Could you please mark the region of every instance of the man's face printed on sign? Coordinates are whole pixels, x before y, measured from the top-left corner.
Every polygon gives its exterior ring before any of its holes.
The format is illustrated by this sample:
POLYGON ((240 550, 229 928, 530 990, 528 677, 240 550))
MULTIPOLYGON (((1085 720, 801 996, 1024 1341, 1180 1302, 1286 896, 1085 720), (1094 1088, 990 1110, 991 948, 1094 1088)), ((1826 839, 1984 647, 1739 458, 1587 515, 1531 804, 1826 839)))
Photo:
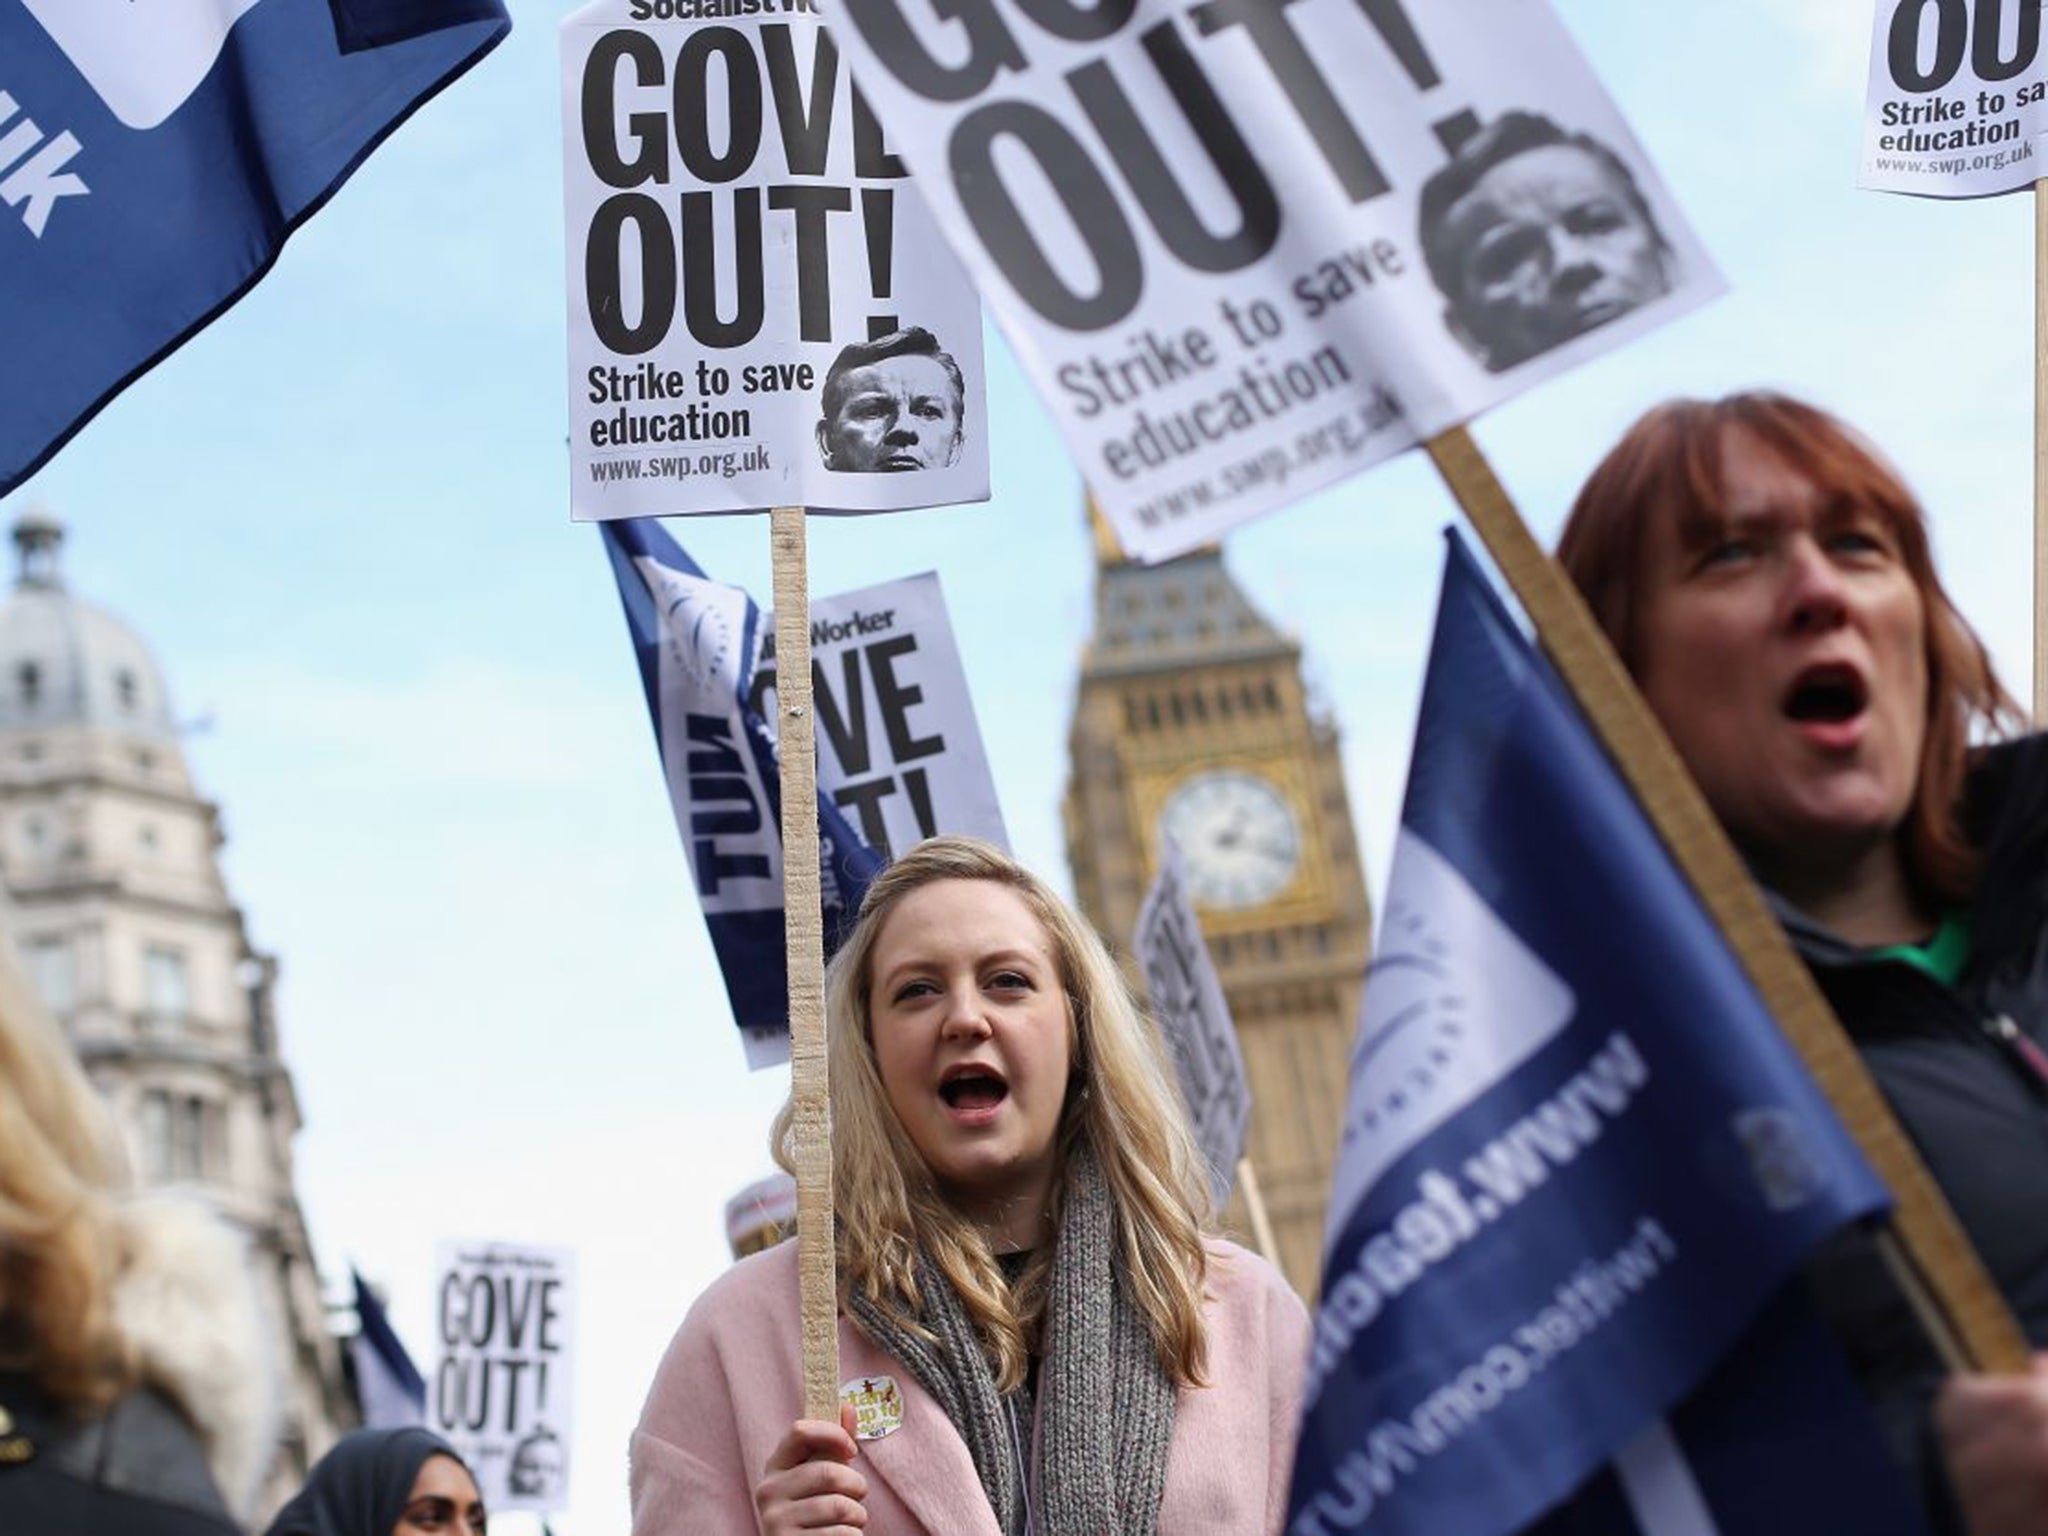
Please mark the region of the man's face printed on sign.
POLYGON ((958 456, 964 434, 964 383, 959 368, 928 331, 913 327, 843 349, 827 374, 821 393, 821 416, 816 432, 821 459, 827 469, 859 473, 905 472, 952 466, 958 456))
POLYGON ((932 357, 899 355, 844 375, 844 395, 838 412, 820 428, 821 449, 829 468, 859 472, 899 472, 951 465, 960 443, 960 420, 950 381, 941 365, 932 357))
POLYGON ((1544 353, 1672 291, 1674 257, 1626 166, 1592 139, 1564 134, 1556 125, 1530 114, 1511 114, 1440 175, 1438 191, 1425 190, 1422 238, 1433 276, 1448 300, 1446 322, 1489 371, 1498 372, 1544 353))

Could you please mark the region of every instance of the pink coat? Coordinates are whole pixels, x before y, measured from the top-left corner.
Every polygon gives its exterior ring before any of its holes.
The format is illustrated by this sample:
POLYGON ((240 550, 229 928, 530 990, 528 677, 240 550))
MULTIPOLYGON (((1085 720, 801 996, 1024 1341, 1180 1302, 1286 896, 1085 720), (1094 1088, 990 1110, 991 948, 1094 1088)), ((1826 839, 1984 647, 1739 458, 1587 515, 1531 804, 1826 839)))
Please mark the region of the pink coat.
MULTIPOLYGON (((739 1262, 695 1303, 661 1362, 630 1447, 633 1536, 757 1536, 752 1493, 774 1448, 802 1412, 796 1245, 792 1242, 739 1262)), ((1208 1328, 1208 1386, 1179 1394, 1159 1529, 1174 1536, 1267 1536, 1283 1526, 1310 1324, 1301 1302, 1270 1264, 1231 1243, 1212 1239, 1205 1318, 1208 1328)), ((868 1479, 867 1530, 879 1536, 1001 1536, 964 1442, 940 1408, 908 1372, 842 1317, 838 1328, 841 1380, 891 1375, 904 1398, 901 1428, 883 1438, 862 1442, 855 1466, 868 1479)))

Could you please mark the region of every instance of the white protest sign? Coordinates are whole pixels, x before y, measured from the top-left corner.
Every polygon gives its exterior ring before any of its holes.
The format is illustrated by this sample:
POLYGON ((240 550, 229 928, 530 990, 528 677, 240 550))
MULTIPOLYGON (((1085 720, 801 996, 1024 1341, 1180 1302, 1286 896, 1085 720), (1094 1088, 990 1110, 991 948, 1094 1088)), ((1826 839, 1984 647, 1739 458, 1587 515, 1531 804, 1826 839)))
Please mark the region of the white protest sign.
POLYGON ((746 511, 793 504, 823 511, 880 511, 987 499, 987 434, 978 300, 806 0, 596 0, 561 25, 568 296, 572 510, 575 519, 746 511))
POLYGON ((456 1447, 473 1472, 487 1509, 549 1511, 567 1507, 573 1434, 574 1254, 569 1249, 494 1242, 445 1242, 437 1246, 436 1316, 439 1354, 430 1385, 427 1424, 456 1447))
POLYGON ((1198 1140, 1211 1170, 1211 1187, 1219 1208, 1227 1201, 1244 1148, 1251 1096, 1238 1041, 1221 985, 1203 938, 1178 849, 1170 840, 1162 844, 1159 872, 1139 914, 1134 945, 1154 1012, 1170 1044, 1181 1090, 1198 1140))
POLYGON ((1052 410, 1126 550, 1162 559, 1400 451, 1702 302, 1721 286, 1694 235, 1545 0, 1098 0, 841 0, 834 35, 1052 410))
POLYGON ((2041 0, 1876 0, 1859 186, 1871 189, 1946 198, 1978 197, 2025 188, 2041 175, 2033 141, 2048 127, 2047 84, 2040 55, 2041 0))
MULTIPOLYGON (((820 788, 884 860, 937 833, 971 835, 1007 848, 1005 826, 938 578, 929 572, 810 603, 814 703, 820 788)), ((753 683, 753 701, 762 718, 774 723, 779 713, 766 697, 774 686, 772 644, 753 683)))

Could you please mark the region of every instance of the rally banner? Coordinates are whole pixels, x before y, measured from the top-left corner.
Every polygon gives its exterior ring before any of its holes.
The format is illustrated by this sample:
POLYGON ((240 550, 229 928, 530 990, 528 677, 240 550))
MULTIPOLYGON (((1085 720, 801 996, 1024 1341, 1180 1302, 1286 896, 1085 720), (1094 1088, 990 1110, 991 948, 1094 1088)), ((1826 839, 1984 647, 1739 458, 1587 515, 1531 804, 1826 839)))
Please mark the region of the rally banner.
POLYGON ((834 34, 1052 411, 1125 550, 1145 560, 1168 557, 1409 447, 1701 303, 1721 288, 1706 253, 1545 0, 1296 0, 1284 5, 1156 0, 958 0, 939 27, 904 0, 843 0, 834 34))
POLYGON ((1638 1438, 1704 1379, 1823 1236, 1885 1204, 1886 1194, 1776 1026, 1559 683, 1454 542, 1444 582, 1393 869, 1352 1066, 1288 1526, 1290 1536, 1343 1532, 1517 1532, 1638 1438))
POLYGON ((2024 189, 2042 175, 2034 140, 2048 127, 2048 71, 2041 58, 2041 0, 1876 0, 1859 185, 1870 189, 1942 198, 1980 197, 2024 189))
MULTIPOLYGON (((0 324, 8 359, 0 384, 0 495, 16 488, 118 392, 233 303, 266 272, 289 236, 408 115, 498 43, 511 25, 500 0, 416 0, 397 21, 390 3, 336 0, 0 0, 0 324)), ((306 360, 279 359, 280 376, 306 360)))
MULTIPOLYGON (((937 574, 927 573, 811 602, 812 693, 820 790, 883 861, 939 832, 975 836, 1007 849, 1009 840, 937 574)), ((772 728, 780 716, 772 697, 775 682, 772 613, 765 626, 763 657, 748 696, 755 711, 772 728)))
MULTIPOLYGON (((654 520, 624 520, 602 524, 601 532, 625 612, 671 800, 748 1062, 758 1070, 790 1059, 780 780, 774 728, 756 705, 766 639, 762 614, 745 590, 712 581, 654 520)), ((860 839, 828 796, 829 784, 819 776, 820 897, 826 955, 836 949, 882 859, 860 839)))
POLYGON ((1169 840, 1162 845, 1158 874, 1140 909, 1133 948, 1145 978, 1152 1009, 1171 1049, 1177 1077, 1196 1137, 1210 1169, 1211 1193, 1219 1210, 1227 1203, 1244 1150, 1252 1098, 1237 1036, 1222 987, 1203 937, 1178 847, 1169 840))
POLYGON ((455 1447, 474 1474, 486 1508, 494 1514, 505 1510, 554 1511, 568 1506, 573 1426, 575 1267, 573 1250, 511 1243, 445 1242, 437 1247, 436 1313, 438 1349, 427 1424, 455 1447))
POLYGON ((987 499, 988 444, 978 299, 807 0, 594 0, 561 24, 570 383, 571 509, 577 519, 746 511, 798 504, 817 511, 871 512, 987 499))

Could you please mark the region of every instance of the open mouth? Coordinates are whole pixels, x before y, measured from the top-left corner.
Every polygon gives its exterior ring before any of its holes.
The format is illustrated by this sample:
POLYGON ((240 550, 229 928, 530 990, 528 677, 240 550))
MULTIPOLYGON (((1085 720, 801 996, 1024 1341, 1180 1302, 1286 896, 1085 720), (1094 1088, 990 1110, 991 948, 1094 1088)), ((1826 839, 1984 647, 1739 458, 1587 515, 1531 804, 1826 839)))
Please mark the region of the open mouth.
POLYGON ((880 462, 878 467, 885 472, 902 472, 919 470, 924 467, 921 461, 914 455, 899 453, 886 456, 880 462))
POLYGON ((1867 686, 1855 669, 1846 665, 1828 665, 1811 668, 1799 674, 1786 696, 1783 707, 1786 716, 1797 723, 1836 724, 1851 721, 1862 714, 1868 703, 1867 686))
POLYGON ((991 1069, 978 1066, 963 1066, 948 1069, 942 1078, 939 1088, 940 1097, 950 1108, 967 1112, 993 1109, 1007 1098, 1009 1090, 1006 1082, 991 1069))

